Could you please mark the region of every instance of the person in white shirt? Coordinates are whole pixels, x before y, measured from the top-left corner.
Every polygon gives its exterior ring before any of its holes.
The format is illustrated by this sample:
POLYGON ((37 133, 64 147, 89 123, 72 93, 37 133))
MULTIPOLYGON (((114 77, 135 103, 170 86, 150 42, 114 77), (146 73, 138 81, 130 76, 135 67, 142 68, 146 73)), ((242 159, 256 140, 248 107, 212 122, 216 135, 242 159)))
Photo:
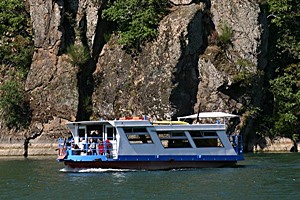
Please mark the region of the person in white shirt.
POLYGON ((85 142, 84 138, 80 138, 78 146, 81 151, 82 152, 86 153, 86 140, 85 142))

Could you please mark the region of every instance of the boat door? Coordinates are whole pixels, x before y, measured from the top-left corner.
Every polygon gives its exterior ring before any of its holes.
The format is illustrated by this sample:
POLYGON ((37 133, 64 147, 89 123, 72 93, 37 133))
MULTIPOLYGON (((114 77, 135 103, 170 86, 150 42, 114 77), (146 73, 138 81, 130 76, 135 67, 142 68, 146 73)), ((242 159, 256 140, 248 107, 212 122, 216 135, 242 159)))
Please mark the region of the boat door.
POLYGON ((87 141, 87 130, 86 126, 79 126, 78 131, 79 138, 84 138, 85 141, 87 141))
POLYGON ((76 124, 75 127, 74 138, 75 144, 78 144, 79 142, 79 138, 82 138, 86 140, 87 138, 87 130, 86 126, 76 124))

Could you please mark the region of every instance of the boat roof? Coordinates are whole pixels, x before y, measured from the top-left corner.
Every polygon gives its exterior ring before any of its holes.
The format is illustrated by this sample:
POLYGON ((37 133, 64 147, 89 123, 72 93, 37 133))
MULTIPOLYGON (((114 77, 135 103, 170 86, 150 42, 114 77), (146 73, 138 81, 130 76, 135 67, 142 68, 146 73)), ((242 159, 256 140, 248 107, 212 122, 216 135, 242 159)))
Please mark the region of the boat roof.
POLYGON ((69 122, 65 124, 70 127, 77 125, 86 125, 88 126, 105 124, 107 125, 109 124, 113 126, 151 126, 151 125, 150 121, 146 120, 101 120, 97 121, 87 121, 69 122))
POLYGON ((74 124, 81 125, 81 124, 88 125, 92 125, 105 124, 109 124, 109 121, 107 120, 100 120, 98 121, 83 121, 69 122, 65 123, 68 125, 76 125, 74 124))
POLYGON ((236 115, 223 112, 199 112, 201 113, 186 116, 178 117, 177 116, 178 120, 183 119, 189 119, 206 118, 230 118, 239 117, 239 115, 236 115))
MULTIPOLYGON (((141 126, 162 125, 184 125, 188 124, 188 123, 180 121, 155 121, 151 122, 147 120, 99 120, 97 121, 85 121, 69 122, 65 124, 69 127, 72 127, 76 125, 85 125, 90 126, 94 125, 109 124, 113 126, 141 126)), ((239 117, 239 115, 236 115, 223 112, 200 112, 202 113, 185 116, 179 117, 178 116, 178 120, 185 119, 210 118, 228 118, 239 117)))

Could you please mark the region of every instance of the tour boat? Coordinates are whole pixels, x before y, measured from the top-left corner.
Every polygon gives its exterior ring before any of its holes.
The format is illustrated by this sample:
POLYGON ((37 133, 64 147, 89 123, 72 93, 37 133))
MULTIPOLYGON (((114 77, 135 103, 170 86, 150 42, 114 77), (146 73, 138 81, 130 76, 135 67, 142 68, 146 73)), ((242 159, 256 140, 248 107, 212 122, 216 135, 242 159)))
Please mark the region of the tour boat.
POLYGON ((95 168, 159 170, 185 168, 223 167, 236 165, 237 161, 243 160, 243 144, 241 135, 235 134, 230 135, 226 133, 226 119, 239 116, 220 112, 206 112, 178 118, 178 121, 152 121, 146 118, 134 117, 121 118, 116 120, 82 121, 66 123, 72 135, 69 139, 59 139, 58 157, 57 160, 63 162, 67 166, 71 168, 95 168), (200 122, 206 120, 204 123, 200 122))

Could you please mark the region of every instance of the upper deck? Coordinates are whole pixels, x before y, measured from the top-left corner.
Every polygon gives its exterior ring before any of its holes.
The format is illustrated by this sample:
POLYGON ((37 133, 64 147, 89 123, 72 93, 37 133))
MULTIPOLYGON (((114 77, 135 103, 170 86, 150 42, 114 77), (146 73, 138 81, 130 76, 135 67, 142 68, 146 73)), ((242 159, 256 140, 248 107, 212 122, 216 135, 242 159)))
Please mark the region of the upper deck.
POLYGON ((175 123, 180 121, 163 121, 163 124, 159 121, 152 122, 147 120, 103 120, 101 121, 86 121, 74 122, 70 122, 66 124, 71 130, 75 127, 86 126, 95 126, 108 125, 114 127, 155 127, 155 129, 159 129, 172 130, 176 129, 180 130, 184 130, 188 129, 190 130, 194 129, 205 130, 203 129, 210 130, 225 130, 227 125, 223 124, 197 124, 179 123, 175 123))

